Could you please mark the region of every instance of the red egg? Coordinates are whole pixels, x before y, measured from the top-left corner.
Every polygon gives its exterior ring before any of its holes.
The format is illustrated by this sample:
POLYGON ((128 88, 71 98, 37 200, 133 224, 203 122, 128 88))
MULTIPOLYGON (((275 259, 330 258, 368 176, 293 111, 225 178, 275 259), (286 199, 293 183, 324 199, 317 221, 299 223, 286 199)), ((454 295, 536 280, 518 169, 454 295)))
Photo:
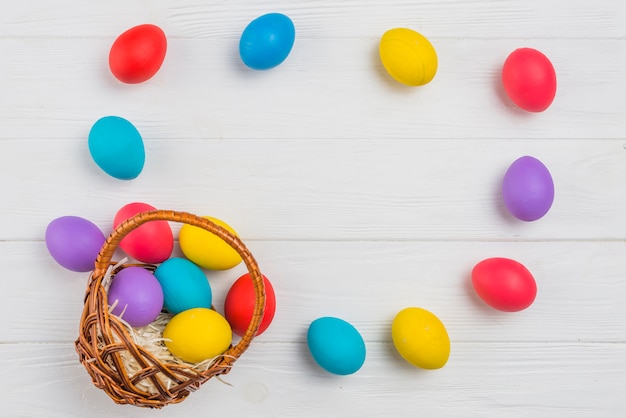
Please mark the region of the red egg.
POLYGON ((150 24, 144 24, 129 29, 120 35, 114 42, 110 50, 109 57, 109 66, 114 76, 119 80, 125 83, 134 84, 143 82, 153 77, 160 68, 164 60, 167 48, 167 41, 164 32, 157 26, 150 24))
MULTIPOLYGON (((170 257, 173 250, 174 242, 172 229, 167 221, 150 221, 140 226, 126 235, 120 242, 119 247, 130 256, 141 262, 153 264, 161 263, 170 257)), ((125 220, 141 212, 156 210, 154 207, 145 203, 135 202, 123 206, 116 214, 114 220, 114 229, 125 220)))
POLYGON ((505 61, 502 70, 502 81, 507 94, 515 104, 526 111, 535 112, 541 112, 547 109, 555 99, 557 83, 555 70, 549 59, 541 52, 531 48, 520 48, 512 52, 505 61))
MULTIPOLYGON (((256 298, 254 285, 248 272, 235 281, 228 292, 225 300, 224 313, 227 320, 230 324, 234 333, 240 336, 244 335, 252 319, 256 298)), ((262 334, 269 326, 275 314, 276 303, 275 294, 272 286, 267 277, 263 275, 266 297, 266 301, 264 314, 256 335, 262 334)))
POLYGON ((471 274, 473 287, 481 299, 490 306, 498 310, 509 312, 520 311, 530 306, 535 299, 537 290, 535 279, 527 268, 517 261, 506 258, 489 258, 478 263, 473 269, 471 274))

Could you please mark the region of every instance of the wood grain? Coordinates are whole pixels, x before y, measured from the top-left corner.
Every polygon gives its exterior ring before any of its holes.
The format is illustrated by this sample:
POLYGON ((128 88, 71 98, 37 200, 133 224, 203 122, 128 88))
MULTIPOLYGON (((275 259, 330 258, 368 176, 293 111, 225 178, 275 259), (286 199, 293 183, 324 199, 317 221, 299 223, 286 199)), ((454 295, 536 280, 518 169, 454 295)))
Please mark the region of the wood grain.
MULTIPOLYGON (((390 343, 390 322, 398 311, 409 306, 423 307, 438 315, 447 327, 453 342, 495 341, 518 342, 626 342, 625 307, 626 285, 623 280, 623 266, 626 250, 622 242, 459 242, 455 241, 411 242, 364 241, 346 242, 323 241, 252 241, 247 244, 258 261, 262 272, 272 281, 277 296, 277 313, 272 325, 262 336, 261 341, 292 343, 302 343, 306 327, 317 317, 329 315, 349 319, 361 332, 367 341, 390 343), (471 269, 482 259, 497 256, 513 258, 526 265, 537 281, 538 296, 531 308, 516 314, 499 313, 484 305, 475 295, 470 284, 471 269)), ((13 295, 11 304, 0 305, 0 314, 14 319, 4 325, 2 342, 72 342, 77 336, 78 326, 88 274, 68 272, 55 264, 42 243, 0 243, 6 270, 14 272, 6 287, 7 294, 13 295)), ((215 308, 221 311, 228 288, 246 269, 241 265, 234 269, 222 272, 206 272, 213 289, 215 308)))
POLYGON ((150 21, 165 27, 170 36, 198 38, 236 38, 250 20, 264 13, 278 11, 288 14, 297 23, 298 36, 318 38, 322 37, 337 38, 369 36, 372 32, 380 33, 394 26, 415 27, 429 36, 443 36, 457 38, 571 38, 575 39, 620 38, 626 34, 623 24, 626 14, 620 0, 604 0, 600 3, 581 0, 505 1, 468 1, 450 0, 434 2, 423 0, 414 1, 397 0, 392 3, 372 0, 351 0, 338 2, 330 0, 308 0, 283 4, 251 3, 244 0, 224 1, 187 0, 183 3, 164 0, 133 2, 114 0, 86 7, 78 5, 74 0, 62 0, 51 4, 40 0, 32 1, 10 7, 0 19, 1 34, 40 37, 111 37, 111 28, 120 32, 128 27, 150 21))
POLYGON ((301 240, 565 240, 622 240, 626 233, 626 196, 621 185, 626 173, 626 151, 623 147, 624 140, 579 140, 557 141, 526 140, 504 141, 458 139, 454 140, 403 141, 399 140, 327 141, 168 141, 145 138, 147 161, 141 176, 132 181, 121 181, 107 176, 91 161, 85 140, 59 141, 4 141, 11 152, 0 155, 0 165, 9 166, 15 161, 20 161, 20 188, 8 178, 0 184, 6 216, 0 219, 0 236, 4 239, 41 240, 47 224, 58 216, 73 214, 93 220, 106 233, 110 232, 115 212, 128 202, 142 201, 163 209, 176 209, 221 218, 235 228, 244 239, 301 240), (556 197, 552 208, 545 217, 534 223, 521 222, 511 216, 503 206, 500 189, 505 171, 516 158, 529 154, 539 158, 550 169, 556 185, 556 197))
MULTIPOLYGON (((346 377, 328 375, 311 362, 305 344, 256 344, 238 360, 231 373, 223 377, 225 384, 217 380, 211 380, 181 404, 169 406, 158 412, 159 416, 176 417, 195 415, 200 411, 224 411, 237 416, 252 414, 259 417, 295 416, 402 416, 416 411, 429 416, 478 417, 489 415, 508 417, 539 415, 578 417, 601 416, 619 416, 626 406, 622 397, 615 397, 615 388, 621 385, 626 364, 622 344, 552 343, 509 344, 469 343, 457 345, 446 368, 429 372, 408 368, 388 344, 368 344, 366 363, 357 374, 346 377)), ((87 413, 93 418, 122 414, 128 418, 151 416, 156 412, 129 407, 114 406, 103 393, 92 386, 81 365, 76 363, 70 344, 22 344, 0 346, 0 368, 12 377, 12 384, 3 378, 0 387, 10 400, 2 412, 12 417, 43 416, 51 418, 75 416, 87 413), (38 379, 32 379, 28 371, 37 372, 38 379)))
MULTIPOLYGON (((277 4, 243 1, 162 0, 89 2, 32 0, 7 4, 0 16, 0 259, 2 270, 0 354, 2 417, 145 417, 155 412, 115 405, 91 384, 73 349, 88 273, 72 273, 55 264, 45 248, 46 225, 57 216, 76 215, 92 220, 107 234, 117 209, 132 201, 221 218, 235 228, 275 287, 278 305, 273 325, 253 343, 223 383, 214 379, 183 403, 158 412, 166 418, 203 414, 266 417, 389 417, 415 415, 434 417, 620 417, 626 414, 622 391, 626 381, 626 216, 626 4, 621 0, 395 1, 305 0, 277 4), (394 352, 388 328, 395 313, 406 306, 421 306, 441 317, 452 339, 451 361, 441 370, 426 373, 409 366, 394 352), (503 93, 499 73, 506 55, 522 45, 537 48, 551 58, 558 76, 558 94, 548 111, 533 115, 516 109, 503 93), (469 283, 470 270, 482 258, 507 256, 526 264, 537 280, 538 296, 531 308, 513 315, 494 311, 477 299, 469 283), (91 124, 106 115, 120 115, 132 121, 143 135, 147 158, 143 173, 134 181, 120 181, 103 174, 90 158, 86 141, 91 124), (131 86, 116 82, 105 64, 111 43, 124 29, 147 22, 162 26, 168 37, 168 55, 159 73, 147 83, 131 86), (391 81, 379 62, 376 48, 383 31, 404 25, 427 35, 437 50, 440 66, 433 82, 415 90, 391 81), (364 368, 352 376, 331 376, 315 365, 307 352, 305 334, 310 321, 330 314, 351 321, 364 336, 368 352, 364 368), (507 214, 498 191, 507 165, 524 154, 543 160, 556 182, 556 199, 549 213, 538 222, 522 223, 507 214), (273 10, 288 14, 297 26, 296 45, 286 62, 271 71, 257 72, 245 68, 236 53, 239 35, 250 19, 273 10)), ((241 266, 225 272, 207 272, 219 311, 229 286, 245 270, 241 266)))
POLYGON ((418 89, 409 89, 398 84, 385 73, 377 53, 379 35, 373 34, 366 38, 299 40, 293 52, 281 66, 270 72, 256 72, 245 68, 237 54, 237 40, 195 39, 170 41, 167 59, 161 71, 150 82, 130 88, 116 81, 108 71, 107 58, 111 40, 89 39, 0 39, 9 63, 0 72, 5 91, 0 110, 5 116, 5 127, 0 134, 0 140, 13 139, 57 140, 71 138, 84 140, 92 124, 100 117, 113 114, 132 120, 146 139, 229 140, 236 139, 293 141, 383 139, 419 140, 424 139, 621 139, 626 129, 626 99, 620 88, 626 65, 626 48, 621 40, 590 40, 432 39, 440 57, 436 81, 418 89), (509 53, 521 46, 538 48, 550 57, 559 75, 557 96, 549 112, 530 114, 514 107, 501 88, 500 69, 509 53), (42 78, 42 69, 49 73, 42 78))

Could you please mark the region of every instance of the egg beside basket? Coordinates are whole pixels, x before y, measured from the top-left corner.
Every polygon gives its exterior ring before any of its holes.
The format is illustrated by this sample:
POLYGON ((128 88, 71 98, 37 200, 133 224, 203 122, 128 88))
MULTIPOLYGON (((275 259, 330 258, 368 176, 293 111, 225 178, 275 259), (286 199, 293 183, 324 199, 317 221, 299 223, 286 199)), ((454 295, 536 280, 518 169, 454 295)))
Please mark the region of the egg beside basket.
MULTIPOLYGON (((91 377, 95 386, 105 391, 113 402, 151 408, 161 408, 167 405, 181 402, 190 394, 211 378, 228 373, 237 359, 244 353, 254 338, 262 320, 265 306, 265 295, 264 282, 256 261, 243 242, 234 234, 206 218, 184 212, 159 210, 140 213, 122 222, 107 238, 98 255, 86 291, 83 310, 80 320, 79 336, 74 344, 81 362, 91 377), (230 345, 226 352, 212 359, 196 364, 187 363, 172 356, 162 344, 160 350, 145 346, 132 327, 110 312, 107 300, 107 282, 123 267, 111 261, 121 240, 129 233, 147 222, 163 220, 192 225, 203 229, 222 239, 240 255, 249 273, 255 289, 255 306, 251 321, 241 339, 234 345, 230 345)), ((161 320, 161 326, 157 320, 151 327, 157 337, 166 320, 161 320)), ((154 269, 154 265, 142 264, 145 269, 154 269)))

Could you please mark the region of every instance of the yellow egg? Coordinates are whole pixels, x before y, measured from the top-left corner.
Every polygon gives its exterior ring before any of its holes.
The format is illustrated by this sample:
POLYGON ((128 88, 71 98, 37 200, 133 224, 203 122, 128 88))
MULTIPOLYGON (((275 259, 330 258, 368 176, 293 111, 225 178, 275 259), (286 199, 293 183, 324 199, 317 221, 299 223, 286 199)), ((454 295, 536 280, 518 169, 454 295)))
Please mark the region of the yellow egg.
POLYGON ((399 312, 394 319, 392 325, 392 337, 394 345, 401 356, 414 366, 426 369, 438 369, 444 366, 448 360, 450 352, 450 341, 446 330, 442 322, 432 313, 422 308, 410 307, 399 312))
POLYGON ((436 73, 438 65, 437 55, 435 50, 431 43, 422 35, 410 29, 402 28, 395 28, 384 33, 380 41, 379 48, 380 57, 383 65, 386 70, 393 78, 401 83, 411 86, 420 86, 426 84, 432 80, 436 73))
MULTIPOLYGON (((189 260, 202 267, 212 270, 224 270, 232 268, 242 261, 241 257, 236 251, 220 238, 210 232, 198 227, 188 224, 184 224, 181 228, 179 235, 179 242, 182 252, 189 260)), ((235 235, 237 234, 231 227, 221 220, 206 215, 205 218, 224 228, 235 235)))
POLYGON ((174 316, 164 328, 163 335, 167 347, 172 354, 184 361, 191 363, 198 363, 213 358, 222 354, 228 349, 232 341, 232 333, 230 325, 224 317, 212 309, 202 308, 194 308, 182 312, 174 316))

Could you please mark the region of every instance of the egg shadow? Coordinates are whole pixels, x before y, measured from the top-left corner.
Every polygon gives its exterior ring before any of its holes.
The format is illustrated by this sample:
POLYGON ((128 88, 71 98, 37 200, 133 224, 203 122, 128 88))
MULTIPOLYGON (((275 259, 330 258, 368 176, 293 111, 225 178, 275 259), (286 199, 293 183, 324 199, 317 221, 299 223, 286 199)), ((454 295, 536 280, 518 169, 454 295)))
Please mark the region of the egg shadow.
POLYGON ((323 376, 324 375, 324 371, 315 361, 308 347, 307 337, 308 329, 308 325, 303 327, 298 340, 303 343, 298 345, 301 347, 297 351, 300 358, 298 363, 305 365, 309 369, 312 374, 323 376))
POLYGON ((503 197, 502 189, 504 177, 506 170, 505 168, 500 174, 499 181, 495 182, 494 181, 492 195, 496 206, 495 208, 501 220, 506 223, 507 226, 515 227, 518 226, 520 221, 512 215, 506 207, 503 197))
POLYGON ((389 365, 395 369, 395 372, 402 371, 405 373, 418 374, 422 374, 426 372, 426 370, 412 365, 400 355, 394 344, 391 339, 387 344, 384 344, 384 354, 389 365))
POLYGON ((384 321, 382 328, 386 331, 380 334, 377 338, 383 346, 382 353, 388 360, 392 366, 398 369, 406 369, 409 364, 399 353, 393 341, 392 332, 392 327, 393 321, 398 312, 395 312, 387 316, 384 321))
MULTIPOLYGON (((465 272, 462 276, 463 280, 462 286, 465 292, 468 299, 474 306, 478 310, 482 313, 486 315, 493 313, 493 309, 488 306, 485 303, 476 292, 473 285, 472 280, 472 271, 470 270, 465 272)), ((491 255, 488 257, 494 257, 499 255, 491 255)), ((483 260, 477 260, 476 263, 477 263, 483 260)))
POLYGON ((526 118, 531 117, 531 113, 526 111, 522 109, 513 102, 505 90, 504 85, 502 79, 502 67, 496 67, 494 66, 491 72, 492 76, 492 84, 493 90, 496 96, 504 106, 511 114, 526 118))
POLYGON ((386 317, 382 328, 386 330, 384 335, 379 336, 376 342, 382 345, 381 353, 389 366, 388 369, 392 374, 397 376, 398 373, 411 377, 420 376, 424 376, 430 371, 414 365, 403 358, 397 349, 393 341, 392 330, 393 321, 398 312, 394 312, 394 313, 386 317))
POLYGON ((254 71, 245 65, 241 58, 239 51, 239 38, 234 40, 230 40, 230 46, 228 49, 229 52, 228 57, 228 61, 232 69, 241 75, 247 76, 254 73, 254 71))
POLYGON ((114 91, 117 93, 123 93, 127 89, 127 85, 115 77, 111 70, 108 58, 110 52, 111 44, 103 45, 98 49, 98 56, 101 61, 102 59, 102 65, 98 65, 94 75, 99 82, 104 83, 105 88, 110 91, 114 91), (101 57, 107 57, 104 59, 101 57))

